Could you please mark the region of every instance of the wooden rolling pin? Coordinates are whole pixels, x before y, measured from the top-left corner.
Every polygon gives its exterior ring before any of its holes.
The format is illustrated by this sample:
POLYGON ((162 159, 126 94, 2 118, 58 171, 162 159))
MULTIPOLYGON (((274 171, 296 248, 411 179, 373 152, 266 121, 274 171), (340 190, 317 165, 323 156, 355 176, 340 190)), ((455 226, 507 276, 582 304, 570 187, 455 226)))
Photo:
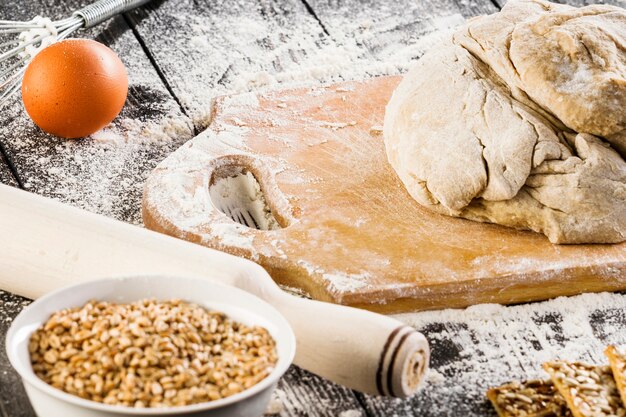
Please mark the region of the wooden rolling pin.
POLYGON ((422 334, 394 319, 363 310, 299 298, 283 292, 261 266, 246 260, 85 211, 4 185, 0 185, 0 228, 3 238, 0 242, 0 288, 28 297, 34 298, 54 289, 81 281, 107 277, 141 275, 168 275, 198 277, 236 286, 257 295, 277 308, 289 321, 296 335, 297 343, 296 364, 317 374, 353 389, 372 394, 406 398, 414 393, 428 366, 429 354, 428 343, 422 334))

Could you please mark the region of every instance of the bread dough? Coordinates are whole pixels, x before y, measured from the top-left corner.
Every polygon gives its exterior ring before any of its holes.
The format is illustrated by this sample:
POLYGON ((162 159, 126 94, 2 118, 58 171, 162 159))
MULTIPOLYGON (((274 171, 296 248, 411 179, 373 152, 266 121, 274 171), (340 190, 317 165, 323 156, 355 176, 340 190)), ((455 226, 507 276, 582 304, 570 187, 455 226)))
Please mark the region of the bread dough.
POLYGON ((420 204, 439 213, 544 233, 553 243, 612 243, 626 240, 626 115, 626 10, 611 6, 590 6, 579 8, 536 0, 510 0, 500 13, 471 20, 446 41, 423 56, 406 75, 392 96, 385 115, 384 134, 388 158, 409 192, 420 204))

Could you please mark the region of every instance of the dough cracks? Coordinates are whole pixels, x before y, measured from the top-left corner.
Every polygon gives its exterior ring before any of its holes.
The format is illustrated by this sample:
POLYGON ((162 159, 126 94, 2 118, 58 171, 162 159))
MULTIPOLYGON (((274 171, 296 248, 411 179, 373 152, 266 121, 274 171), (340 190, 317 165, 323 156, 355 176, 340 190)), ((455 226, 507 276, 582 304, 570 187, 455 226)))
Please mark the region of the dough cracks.
POLYGON ((579 8, 536 0, 510 0, 500 13, 471 19, 449 39, 423 56, 405 76, 387 106, 384 128, 385 144, 389 161, 413 198, 426 207, 438 213, 544 233, 553 243, 612 243, 626 240, 626 92, 626 12, 619 7, 599 5, 579 8))

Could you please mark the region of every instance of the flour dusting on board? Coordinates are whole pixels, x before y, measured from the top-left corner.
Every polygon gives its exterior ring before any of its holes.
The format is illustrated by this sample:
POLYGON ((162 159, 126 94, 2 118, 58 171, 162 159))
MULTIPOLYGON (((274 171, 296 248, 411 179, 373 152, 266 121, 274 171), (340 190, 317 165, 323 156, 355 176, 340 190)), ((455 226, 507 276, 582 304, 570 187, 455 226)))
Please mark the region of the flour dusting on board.
POLYGON ((213 223, 211 227, 211 234, 214 236, 219 236, 220 242, 224 245, 254 251, 253 242, 253 236, 247 234, 247 227, 237 223, 213 223))
MULTIPOLYGON (((365 82, 356 81, 324 86, 317 85, 296 89, 255 92, 216 100, 210 127, 160 164, 146 188, 145 208, 157 222, 149 227, 162 230, 165 223, 180 227, 173 234, 255 260, 271 271, 280 270, 284 281, 307 279, 320 289, 332 301, 350 304, 379 303, 375 307, 387 311, 470 304, 478 302, 521 299, 513 293, 530 279, 533 289, 563 276, 568 268, 581 266, 590 269, 602 261, 592 256, 561 256, 552 248, 548 257, 540 258, 532 249, 538 243, 521 236, 509 245, 502 245, 503 235, 486 225, 483 231, 455 221, 421 216, 413 201, 394 180, 393 173, 386 162, 381 138, 377 131, 388 95, 396 84, 397 78, 379 78, 365 82), (287 227, 275 234, 259 233, 251 229, 277 230, 268 226, 271 217, 261 188, 246 191, 246 184, 258 184, 252 172, 263 182, 274 180, 277 187, 266 187, 267 199, 280 220, 282 213, 296 212, 300 227, 287 227), (217 191, 214 171, 219 164, 238 165, 252 171, 241 177, 231 176, 221 189, 236 197, 229 200, 217 191), (211 212, 213 206, 230 208, 220 210, 224 213, 256 212, 260 221, 249 229, 235 224, 224 215, 211 212), (363 206, 377 208, 372 212, 361 210, 363 206), (530 243, 518 251, 519 241, 530 243), (165 179, 166 187, 160 186, 159 175, 165 179), (283 201, 275 202, 277 193, 283 195, 283 201), (186 203, 184 194, 190 194, 194 197, 186 203), (402 300, 412 298, 414 305, 402 300)), ((458 19, 452 18, 434 22, 435 29, 448 27, 458 19)), ((528 293, 527 300, 541 297, 537 291, 528 293)))
POLYGON ((372 275, 367 272, 356 274, 349 274, 338 272, 334 273, 325 273, 321 276, 329 283, 331 290, 345 293, 349 293, 368 286, 368 281, 371 276, 372 275))

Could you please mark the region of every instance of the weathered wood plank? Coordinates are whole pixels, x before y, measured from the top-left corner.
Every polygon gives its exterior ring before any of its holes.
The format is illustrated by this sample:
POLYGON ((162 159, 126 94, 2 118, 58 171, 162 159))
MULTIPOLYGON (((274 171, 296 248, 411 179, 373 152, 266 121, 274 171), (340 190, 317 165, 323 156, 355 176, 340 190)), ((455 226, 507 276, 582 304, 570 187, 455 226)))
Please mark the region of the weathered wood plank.
POLYGON ((274 393, 274 397, 280 405, 279 417, 296 417, 303 416, 336 417, 348 413, 362 412, 364 416, 365 411, 352 391, 323 379, 300 368, 292 366, 279 383, 277 389, 274 393))
POLYGON ((193 119, 197 129, 208 125, 211 100, 217 95, 236 90, 249 90, 261 87, 342 80, 399 72, 405 68, 410 60, 420 55, 432 39, 424 39, 424 35, 459 23, 465 17, 496 11, 490 1, 472 2, 449 0, 386 2, 365 1, 317 2, 308 3, 296 0, 275 1, 267 0, 259 2, 249 0, 225 3, 219 0, 200 2, 180 0, 160 3, 148 7, 149 12, 139 11, 128 14, 133 26, 140 35, 154 60, 170 84, 173 91, 193 119))
POLYGON ((5 157, 1 151, 0 154, 0 183, 13 186, 18 186, 18 182, 11 170, 7 161, 5 157))
POLYGON ((24 307, 29 304, 29 300, 0 290, 0 395, 0 417, 34 417, 35 414, 27 399, 23 386, 17 374, 10 365, 5 348, 5 337, 11 322, 24 307))
POLYGON ((375 70, 377 66, 372 63, 379 62, 384 73, 404 71, 414 59, 419 58, 438 38, 435 34, 443 30, 449 29, 463 22, 463 19, 483 14, 490 14, 498 10, 491 1, 449 0, 428 0, 424 1, 402 0, 390 2, 382 2, 374 0, 306 0, 315 14, 334 40, 339 43, 355 42, 357 46, 367 52, 371 61, 370 66, 375 70))
MULTIPOLYGON (((45 134, 33 124, 25 112, 18 97, 3 113, 0 129, 0 140, 11 158, 26 189, 93 211, 130 222, 140 223, 140 203, 143 181, 151 169, 163 158, 193 136, 193 127, 170 94, 122 16, 86 32, 79 32, 77 36, 94 38, 116 51, 128 69, 130 86, 129 97, 121 114, 112 124, 89 138, 78 140, 64 140, 45 134)), ((0 16, 7 19, 26 19, 37 14, 56 18, 66 16, 89 1, 68 0, 60 3, 41 0, 25 2, 14 0, 0 3, 0 16)))
POLYGON ((236 1, 214 0, 204 1, 182 0, 151 3, 145 10, 128 13, 132 25, 140 35, 154 61, 163 73, 175 94, 192 118, 196 127, 200 129, 208 125, 212 98, 218 95, 306 77, 301 72, 303 67, 311 67, 309 60, 315 60, 318 52, 328 46, 329 40, 316 20, 309 14, 301 1, 297 0, 244 0, 236 1))

